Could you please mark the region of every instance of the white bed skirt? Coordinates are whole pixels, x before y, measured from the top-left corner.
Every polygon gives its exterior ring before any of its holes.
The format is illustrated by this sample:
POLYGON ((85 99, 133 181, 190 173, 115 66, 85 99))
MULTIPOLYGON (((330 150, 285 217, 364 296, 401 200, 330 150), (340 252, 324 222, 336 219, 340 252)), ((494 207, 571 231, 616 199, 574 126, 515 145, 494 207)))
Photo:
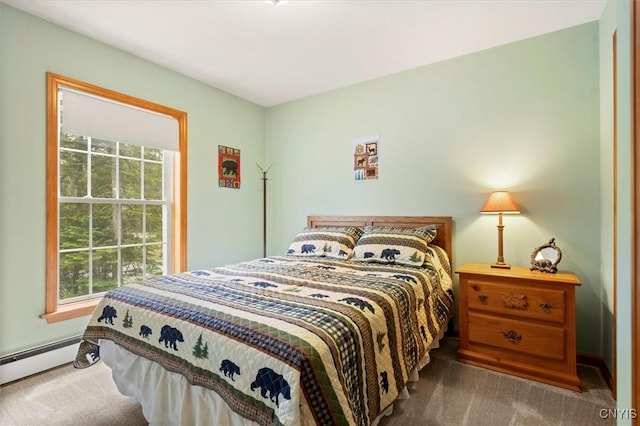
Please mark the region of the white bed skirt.
MULTIPOLYGON (((167 371, 157 363, 134 354, 108 340, 100 340, 100 355, 105 364, 111 368, 113 379, 119 391, 124 395, 131 397, 141 405, 144 416, 151 425, 184 425, 257 426, 258 424, 242 417, 231 409, 221 397, 209 389, 189 384, 185 378, 179 374, 167 371)), ((420 361, 418 367, 411 372, 409 381, 419 381, 419 371, 430 362, 430 356, 428 352, 420 361)), ((382 417, 392 415, 394 405, 390 405, 371 425, 376 426, 382 417)), ((444 334, 444 326, 438 337, 433 343, 429 350, 439 347, 439 342, 444 334)), ((400 392, 398 399, 406 399, 410 397, 407 387, 400 392)))

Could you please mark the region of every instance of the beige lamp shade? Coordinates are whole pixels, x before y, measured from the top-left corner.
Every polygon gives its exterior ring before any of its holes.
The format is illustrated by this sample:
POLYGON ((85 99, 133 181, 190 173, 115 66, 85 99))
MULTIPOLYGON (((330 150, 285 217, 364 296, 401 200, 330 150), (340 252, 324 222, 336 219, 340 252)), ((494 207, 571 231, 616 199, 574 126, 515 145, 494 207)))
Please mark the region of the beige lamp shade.
POLYGON ((508 191, 495 191, 490 194, 480 211, 480 212, 486 214, 495 214, 499 213, 508 214, 520 214, 519 210, 508 191))

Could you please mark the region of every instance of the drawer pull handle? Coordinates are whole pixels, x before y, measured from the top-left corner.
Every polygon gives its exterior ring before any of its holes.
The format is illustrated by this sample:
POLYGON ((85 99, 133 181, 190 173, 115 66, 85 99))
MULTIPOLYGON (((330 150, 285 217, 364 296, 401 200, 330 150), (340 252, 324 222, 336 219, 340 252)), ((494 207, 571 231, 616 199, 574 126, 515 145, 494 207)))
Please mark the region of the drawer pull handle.
POLYGON ((513 330, 508 330, 510 331, 503 332, 503 336, 509 341, 515 343, 517 343, 521 341, 522 337, 521 335, 517 334, 517 332, 513 330))
POLYGON ((553 308, 553 306, 549 304, 545 303, 540 303, 539 306, 544 312, 550 312, 551 308, 553 308))
POLYGON ((483 294, 479 295, 478 294, 478 298, 483 304, 487 304, 487 302, 488 296, 483 294))
POLYGON ((510 309, 526 310, 528 307, 528 301, 526 295, 516 295, 510 294, 502 296, 502 299, 504 307, 510 309))

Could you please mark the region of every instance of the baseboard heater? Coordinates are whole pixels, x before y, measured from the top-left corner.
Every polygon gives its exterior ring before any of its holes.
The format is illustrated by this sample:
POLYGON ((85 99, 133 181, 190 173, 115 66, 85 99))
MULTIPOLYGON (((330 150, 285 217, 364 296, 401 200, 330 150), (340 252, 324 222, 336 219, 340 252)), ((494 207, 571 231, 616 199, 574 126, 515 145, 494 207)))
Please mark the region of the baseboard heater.
POLYGON ((74 337, 4 356, 0 358, 0 385, 14 381, 67 363, 72 362, 75 357, 81 338, 80 336, 74 337))

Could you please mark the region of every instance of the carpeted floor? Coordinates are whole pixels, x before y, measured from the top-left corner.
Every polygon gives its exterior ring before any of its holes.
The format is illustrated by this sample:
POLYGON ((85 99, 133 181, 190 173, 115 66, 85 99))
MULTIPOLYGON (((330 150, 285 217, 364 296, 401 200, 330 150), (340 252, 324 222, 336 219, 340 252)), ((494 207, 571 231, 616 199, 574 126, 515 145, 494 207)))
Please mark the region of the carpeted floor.
MULTIPOLYGON (((410 384, 411 399, 397 402, 393 415, 382 420, 380 426, 477 425, 497 426, 504 425, 596 425, 615 424, 615 420, 603 420, 599 414, 601 409, 615 408, 615 401, 597 369, 579 365, 579 372, 584 392, 578 393, 455 362, 456 339, 444 338, 442 348, 432 351, 432 362, 422 370, 420 382, 410 384)), ((91 425, 102 426, 127 425, 134 426, 147 424, 138 405, 126 397, 119 394, 111 379, 110 371, 102 362, 90 368, 78 370, 65 366, 0 387, 0 426, 75 425, 91 425)))
POLYGON ((397 425, 408 426, 451 425, 472 425, 476 426, 520 425, 581 426, 615 424, 615 419, 605 420, 600 417, 600 409, 616 408, 610 391, 597 368, 578 365, 583 392, 579 393, 457 362, 454 356, 458 346, 457 339, 445 338, 441 348, 433 351, 431 363, 420 372, 421 381, 409 384, 411 398, 397 403, 394 407, 394 414, 380 422, 381 426, 397 425))

